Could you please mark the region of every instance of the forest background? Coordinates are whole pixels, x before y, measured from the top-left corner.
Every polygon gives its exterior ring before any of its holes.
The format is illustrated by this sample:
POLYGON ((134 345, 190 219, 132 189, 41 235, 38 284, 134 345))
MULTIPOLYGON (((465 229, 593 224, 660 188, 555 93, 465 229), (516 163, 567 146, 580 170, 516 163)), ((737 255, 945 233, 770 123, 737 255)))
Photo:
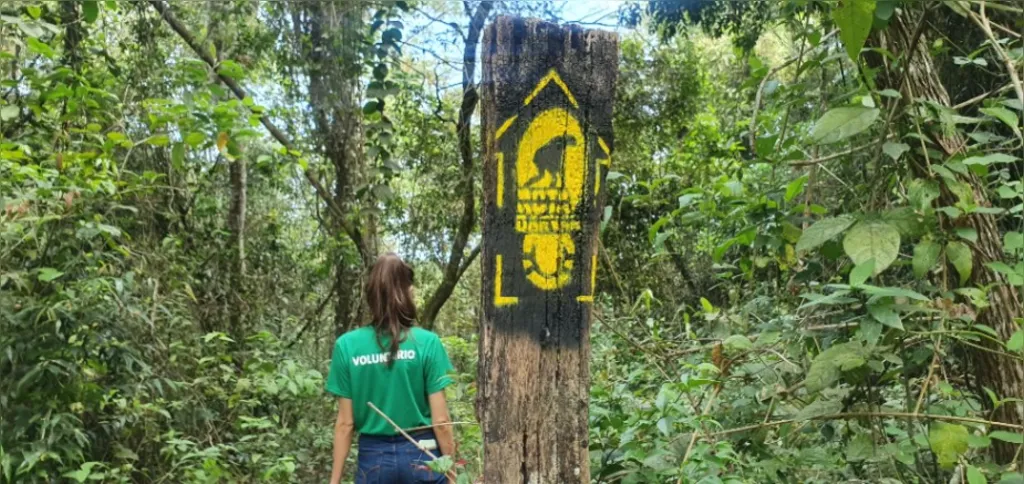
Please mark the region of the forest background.
POLYGON ((480 28, 503 12, 621 32, 613 163, 600 238, 598 292, 592 329, 591 474, 598 482, 1024 482, 1024 333, 1021 329, 1024 242, 1023 7, 1014 1, 920 0, 663 0, 639 2, 306 0, 3 1, 0 5, 0 482, 323 482, 329 474, 333 401, 321 390, 334 337, 366 319, 359 292, 366 268, 380 250, 395 250, 416 267, 421 324, 441 334, 459 374, 449 390, 461 449, 457 465, 463 482, 480 473, 480 434, 474 414, 479 286, 480 133, 476 118, 480 28))

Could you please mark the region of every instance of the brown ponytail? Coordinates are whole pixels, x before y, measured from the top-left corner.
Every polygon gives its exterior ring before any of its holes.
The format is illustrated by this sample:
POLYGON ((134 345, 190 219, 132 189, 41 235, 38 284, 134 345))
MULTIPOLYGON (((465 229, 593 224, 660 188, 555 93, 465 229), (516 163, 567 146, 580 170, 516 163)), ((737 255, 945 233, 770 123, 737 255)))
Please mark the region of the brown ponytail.
POLYGON ((406 331, 412 326, 416 318, 416 308, 411 288, 414 280, 414 271, 396 254, 390 252, 379 257, 372 269, 365 290, 366 297, 379 346, 389 351, 388 367, 392 366, 397 356, 400 344, 404 339, 406 331), (390 348, 384 348, 383 339, 385 335, 390 336, 390 348))

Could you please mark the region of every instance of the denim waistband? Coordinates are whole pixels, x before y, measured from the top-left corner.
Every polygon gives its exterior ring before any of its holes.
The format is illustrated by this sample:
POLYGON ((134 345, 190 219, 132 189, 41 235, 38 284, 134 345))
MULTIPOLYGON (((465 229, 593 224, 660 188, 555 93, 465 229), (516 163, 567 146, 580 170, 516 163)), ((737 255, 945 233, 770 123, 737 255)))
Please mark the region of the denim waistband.
MULTIPOLYGON (((408 443, 408 439, 402 435, 378 435, 360 434, 359 439, 359 443, 372 443, 393 444, 408 443)), ((416 440, 435 439, 434 432, 430 429, 426 429, 413 432, 408 432, 409 436, 416 440)))

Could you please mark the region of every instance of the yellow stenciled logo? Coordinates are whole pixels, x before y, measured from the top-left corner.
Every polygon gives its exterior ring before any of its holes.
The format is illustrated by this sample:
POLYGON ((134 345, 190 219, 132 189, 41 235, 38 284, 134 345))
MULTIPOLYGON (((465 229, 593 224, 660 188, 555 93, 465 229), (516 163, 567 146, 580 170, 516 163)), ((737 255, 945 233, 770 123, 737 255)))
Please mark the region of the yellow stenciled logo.
MULTIPOLYGON (((547 86, 556 86, 564 94, 567 104, 544 109, 535 115, 516 140, 511 154, 500 150, 496 153, 496 203, 498 210, 505 207, 505 186, 506 170, 514 168, 515 231, 522 235, 521 266, 526 279, 534 286, 545 291, 557 291, 571 284, 578 250, 573 238, 582 228, 580 216, 592 208, 579 206, 586 199, 588 174, 592 165, 593 202, 597 204, 600 187, 600 166, 608 166, 610 162, 610 149, 601 137, 596 138, 599 151, 592 154, 581 124, 575 114, 579 108, 576 98, 553 68, 538 83, 523 103, 528 107, 547 86), (514 167, 505 165, 505 155, 515 156, 514 167)), ((519 296, 503 293, 503 278, 506 273, 502 254, 495 254, 494 306, 503 307, 518 304, 519 296)), ((596 256, 590 255, 590 288, 584 288, 585 281, 579 281, 582 293, 575 298, 581 302, 592 302, 596 271, 596 256)), ((522 118, 517 114, 505 120, 495 133, 493 142, 497 142, 522 118)))
POLYGON ((576 215, 576 209, 582 197, 585 173, 585 141, 580 124, 574 116, 563 108, 555 107, 542 112, 528 126, 520 140, 516 161, 517 183, 516 231, 524 234, 522 263, 528 280, 540 289, 553 290, 563 287, 570 282, 576 248, 572 238, 572 232, 580 230, 581 224, 576 215))

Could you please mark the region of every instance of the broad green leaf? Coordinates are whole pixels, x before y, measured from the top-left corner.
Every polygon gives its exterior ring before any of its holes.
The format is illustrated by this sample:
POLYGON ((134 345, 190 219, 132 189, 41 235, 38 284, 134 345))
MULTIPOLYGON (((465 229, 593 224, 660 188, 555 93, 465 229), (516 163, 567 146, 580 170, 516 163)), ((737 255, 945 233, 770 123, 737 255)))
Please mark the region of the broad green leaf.
POLYGON ((832 17, 840 31, 840 37, 850 58, 856 61, 870 32, 873 23, 876 4, 875 0, 842 0, 832 10, 832 17))
POLYGON ((892 287, 880 287, 864 284, 860 289, 866 294, 870 295, 874 298, 891 297, 903 297, 920 301, 930 301, 929 298, 917 292, 908 289, 892 287))
POLYGON ((978 238, 978 234, 976 229, 969 227, 958 227, 955 231, 959 237, 970 242, 976 242, 978 238))
POLYGON ((394 193, 392 189, 388 185, 384 184, 379 184, 374 186, 372 190, 374 195, 377 199, 384 200, 389 200, 394 197, 394 193))
POLYGON ((83 0, 81 4, 82 6, 82 12, 83 18, 87 23, 91 23, 95 21, 98 17, 99 12, 99 8, 97 0, 83 0))
POLYGON ((789 202, 793 200, 796 196, 800 195, 804 191, 804 187, 809 177, 805 175, 798 178, 792 182, 787 185, 785 196, 785 201, 789 202))
POLYGON ((151 136, 144 141, 145 142, 158 147, 166 146, 170 141, 169 135, 164 134, 160 134, 151 136))
POLYGON ((895 10, 897 4, 897 0, 878 0, 875 12, 874 13, 875 17, 882 20, 887 20, 891 17, 895 10))
POLYGON ((977 435, 971 434, 968 440, 968 444, 970 448, 978 449, 982 449, 987 448, 991 446, 991 440, 988 436, 982 435, 977 435))
POLYGON ((858 342, 850 342, 838 344, 827 349, 815 357, 806 376, 805 383, 808 391, 815 392, 829 387, 840 378, 841 372, 857 368, 866 363, 866 356, 864 347, 858 342))
POLYGON ((886 326, 900 330, 904 330, 901 319, 898 313, 892 309, 891 304, 869 304, 867 307, 868 311, 875 320, 886 326))
POLYGON ((820 144, 834 143, 850 137, 862 132, 869 128, 879 116, 880 111, 876 108, 854 107, 840 107, 829 110, 816 122, 811 133, 812 142, 820 144))
POLYGON ((963 243, 958 241, 948 242, 946 249, 946 254, 949 261, 954 267, 960 276, 959 283, 961 285, 965 284, 969 278, 972 272, 973 259, 971 251, 969 247, 963 243))
POLYGON ((387 77, 389 70, 388 66, 383 63, 379 63, 374 67, 373 72, 373 76, 375 79, 383 81, 387 77))
POLYGON ((1004 234, 1004 245, 1003 247, 1004 251, 1012 254, 1019 251, 1024 250, 1024 233, 1020 232, 1008 232, 1004 234))
POLYGON ((993 439, 1016 444, 1024 444, 1024 435, 1018 433, 1014 433, 1006 431, 999 430, 990 432, 989 437, 993 439))
POLYGON ((194 148, 199 146, 206 140, 206 136, 200 132, 190 132, 185 138, 185 143, 194 148))
POLYGON ((849 462, 859 462, 869 459, 875 455, 875 445, 870 432, 860 432, 848 443, 846 450, 846 457, 849 462))
POLYGON ((879 95, 897 99, 902 99, 902 94, 895 90, 887 88, 879 91, 879 95))
POLYGON ((64 273, 57 270, 53 268, 48 267, 44 267, 39 270, 38 276, 38 280, 45 282, 49 282, 61 277, 64 273))
POLYGON ((870 259, 858 265, 850 272, 849 281, 850 286, 859 286, 865 283, 869 277, 874 273, 874 260, 870 259))
POLYGON ((13 105, 7 105, 0 108, 0 121, 7 121, 14 118, 18 115, 20 111, 18 107, 13 105))
POLYGON ((402 37, 402 32, 397 28, 391 28, 386 30, 382 34, 382 42, 386 44, 392 44, 401 41, 402 37))
POLYGON ((1024 348, 1024 329, 1020 329, 1015 332, 1006 343, 1007 350, 1011 351, 1016 352, 1024 348))
MULTIPOLYGON (((245 71, 241 65, 231 60, 223 60, 218 69, 218 73, 232 79, 240 79, 244 77, 245 71)), ((243 103, 249 106, 253 105, 251 98, 247 97, 243 103)))
POLYGON ((823 219, 812 225, 805 230, 797 243, 796 250, 800 252, 805 252, 820 246, 829 240, 843 232, 855 222, 854 217, 844 216, 823 219))
POLYGON ((887 268, 897 259, 900 242, 900 235, 897 229, 885 222, 872 221, 857 223, 846 235, 843 242, 844 250, 854 263, 859 265, 874 258, 874 275, 879 274, 887 268))
POLYGON ((968 484, 987 484, 987 480, 983 473, 977 468, 973 466, 968 466, 966 474, 967 474, 967 480, 968 484))
POLYGON ((172 149, 172 163, 176 170, 181 171, 184 169, 185 147, 183 143, 177 142, 179 143, 175 143, 172 149))
POLYGON ((966 452, 968 445, 969 432, 964 426, 942 422, 935 422, 931 427, 928 437, 928 441, 931 449, 935 454, 940 465, 945 468, 949 468, 958 461, 959 456, 966 452))
POLYGON ((1020 120, 1017 115, 1008 109, 1001 107, 990 107, 986 108, 981 108, 980 111, 990 116, 997 118, 1013 130, 1015 133, 1020 134, 1020 120))
POLYGON ((743 351, 751 349, 753 346, 752 342, 744 335, 731 335, 722 342, 723 346, 728 350, 743 351))
POLYGON ((30 51, 44 56, 50 59, 54 59, 57 55, 51 46, 35 37, 30 37, 26 40, 30 51))
POLYGON ((918 178, 911 181, 908 186, 909 193, 911 202, 914 207, 920 210, 927 210, 931 208, 932 202, 940 196, 940 191, 938 183, 933 180, 925 180, 918 178))
POLYGON ((846 290, 840 290, 828 295, 824 295, 813 293, 807 293, 801 294, 801 297, 808 300, 810 302, 801 305, 799 309, 804 309, 820 305, 825 305, 844 304, 857 301, 853 298, 846 297, 850 292, 846 290))
POLYGON ((671 432, 671 420, 668 418, 660 418, 657 423, 657 427, 659 431, 664 436, 668 436, 671 432))
POLYGON ((808 420, 817 417, 839 413, 843 406, 842 401, 836 400, 826 400, 821 398, 804 407, 794 416, 794 420, 799 421, 808 420))
POLYGON ((988 155, 980 156, 968 157, 961 162, 965 165, 985 165, 1007 163, 1012 163, 1018 160, 1018 158, 1004 153, 993 153, 988 155))
POLYGON ((936 264, 941 252, 941 246, 929 238, 921 240, 914 248, 912 265, 915 276, 919 279, 923 278, 936 264))
POLYGON ((986 266, 995 271, 1004 275, 1009 284, 1017 286, 1024 285, 1024 274, 1023 274, 1014 268, 1001 261, 997 261, 993 262, 985 263, 986 266))
POLYGON ((898 161, 902 155, 910 149, 908 145, 904 143, 887 142, 883 144, 883 152, 895 161, 898 161))

